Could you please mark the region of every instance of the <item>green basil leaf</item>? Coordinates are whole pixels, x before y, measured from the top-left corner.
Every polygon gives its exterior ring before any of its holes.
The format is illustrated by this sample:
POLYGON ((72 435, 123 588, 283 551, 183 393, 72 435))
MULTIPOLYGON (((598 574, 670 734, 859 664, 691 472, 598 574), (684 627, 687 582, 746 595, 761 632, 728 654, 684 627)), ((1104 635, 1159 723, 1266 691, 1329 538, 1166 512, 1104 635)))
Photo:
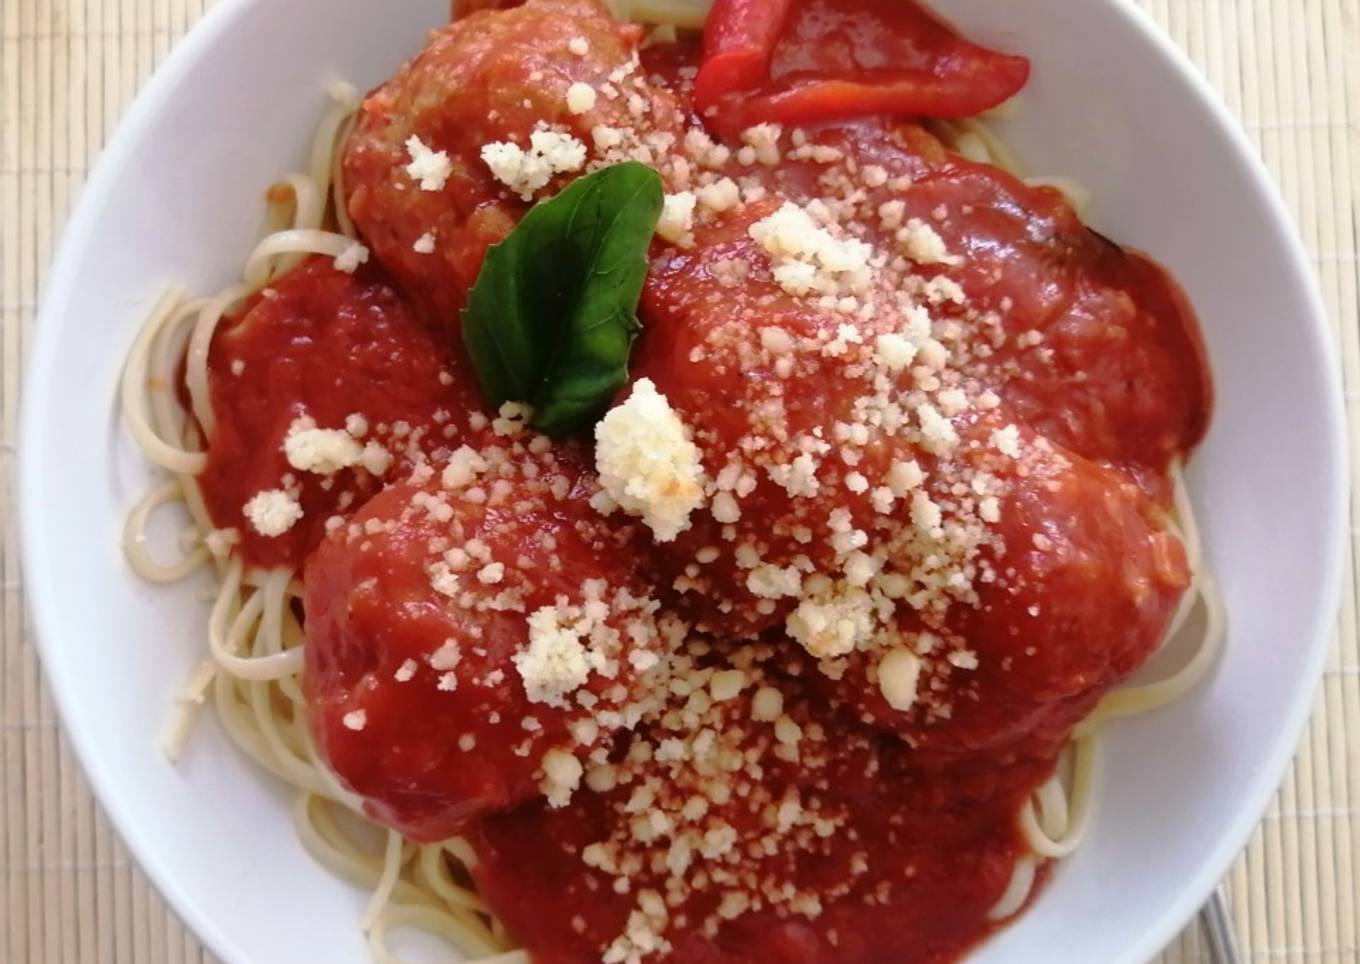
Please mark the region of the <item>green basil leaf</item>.
POLYGON ((578 179, 554 196, 535 205, 505 240, 490 248, 462 316, 463 337, 481 385, 494 406, 507 401, 525 401, 534 408, 533 427, 551 436, 564 436, 588 427, 627 380, 628 358, 640 326, 635 314, 648 267, 647 251, 663 206, 664 190, 658 173, 644 164, 625 161, 578 179))

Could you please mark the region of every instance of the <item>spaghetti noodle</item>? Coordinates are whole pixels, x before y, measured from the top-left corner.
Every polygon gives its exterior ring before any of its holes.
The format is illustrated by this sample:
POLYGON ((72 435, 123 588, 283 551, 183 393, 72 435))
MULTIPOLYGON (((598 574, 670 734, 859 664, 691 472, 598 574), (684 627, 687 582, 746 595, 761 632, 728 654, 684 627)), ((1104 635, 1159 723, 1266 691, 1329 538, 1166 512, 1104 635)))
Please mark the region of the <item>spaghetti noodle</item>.
POLYGON ((210 564, 215 568, 217 589, 208 622, 208 656, 179 692, 180 708, 162 745, 168 757, 177 758, 191 729, 193 717, 210 695, 219 720, 233 742, 255 762, 298 792, 293 818, 300 840, 316 860, 332 872, 375 892, 363 919, 378 962, 397 961, 386 945, 391 930, 414 926, 449 940, 466 954, 498 964, 513 964, 526 958, 510 951, 504 936, 495 932, 484 903, 448 869, 468 853, 455 841, 434 845, 408 845, 395 831, 382 830, 383 848, 376 855, 343 829, 330 810, 339 807, 351 820, 368 823, 356 798, 338 785, 330 771, 318 761, 306 726, 299 680, 304 642, 302 628, 289 605, 299 594, 292 571, 249 572, 208 516, 194 476, 205 466, 204 437, 215 423, 208 388, 207 355, 214 331, 225 311, 288 270, 307 254, 341 255, 355 240, 339 213, 338 157, 356 102, 351 88, 338 85, 314 138, 310 171, 287 175, 271 190, 269 219, 283 224, 262 238, 244 264, 242 281, 210 299, 190 299, 177 289, 167 293, 153 311, 129 353, 121 386, 125 423, 147 459, 175 475, 151 490, 129 513, 123 539, 124 553, 136 574, 154 583, 176 583, 210 564), (184 505, 190 517, 189 552, 169 565, 152 558, 146 527, 154 510, 175 502, 184 505), (193 410, 183 411, 174 397, 175 368, 186 357, 186 379, 193 410), (321 230, 322 223, 335 223, 339 231, 321 230))

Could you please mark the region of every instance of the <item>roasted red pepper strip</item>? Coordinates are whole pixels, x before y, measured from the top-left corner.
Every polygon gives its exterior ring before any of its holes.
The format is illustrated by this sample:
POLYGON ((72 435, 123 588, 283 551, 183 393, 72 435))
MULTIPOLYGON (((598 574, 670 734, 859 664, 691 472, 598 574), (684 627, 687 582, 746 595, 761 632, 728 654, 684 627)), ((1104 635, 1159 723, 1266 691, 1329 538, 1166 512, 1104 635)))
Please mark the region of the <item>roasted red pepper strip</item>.
MULTIPOLYGON (((801 0, 783 17, 782 28, 766 51, 754 51, 753 41, 771 36, 764 9, 758 17, 749 11, 762 5, 756 0, 719 0, 706 23, 705 62, 696 81, 696 105, 721 127, 736 130, 757 122, 807 123, 880 114, 955 118, 977 114, 1007 100, 1024 86, 1031 70, 1028 60, 975 45, 913 0, 801 0), (744 29, 730 19, 741 16, 753 19, 757 27, 744 29), (727 53, 732 49, 742 53, 734 69, 727 53), (769 64, 759 76, 753 64, 769 64), (745 46, 727 38, 746 39, 745 46)), ((764 5, 780 11, 785 7, 783 2, 764 5)))
POLYGON ((796 0, 715 0, 705 23, 704 38, 704 59, 701 71, 695 79, 695 101, 701 108, 713 103, 729 92, 752 89, 763 85, 769 78, 771 56, 796 0))

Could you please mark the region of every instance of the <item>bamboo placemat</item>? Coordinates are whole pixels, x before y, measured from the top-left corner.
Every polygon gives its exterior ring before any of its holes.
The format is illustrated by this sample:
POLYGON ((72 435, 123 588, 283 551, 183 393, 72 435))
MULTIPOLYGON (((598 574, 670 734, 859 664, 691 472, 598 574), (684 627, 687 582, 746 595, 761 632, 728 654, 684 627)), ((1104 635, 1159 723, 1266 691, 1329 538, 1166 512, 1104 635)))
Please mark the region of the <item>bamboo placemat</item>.
MULTIPOLYGON (((20 577, 11 493, 19 388, 36 300, 53 248, 91 164, 140 85, 212 0, 0 0, 0 405, 0 538, 0 961, 200 963, 211 960, 144 880, 94 802, 55 722, 29 634, 20 577)), ((1243 123, 1282 188, 1317 267, 1343 361, 1350 407, 1360 396, 1360 0, 1138 0, 1198 64, 1243 123)), ((1360 962, 1360 646, 1357 640, 1357 587, 1353 567, 1360 540, 1352 530, 1343 610, 1318 709, 1276 802, 1227 881, 1243 952, 1249 960, 1360 962)), ((1163 956, 1167 964, 1207 961, 1207 948, 1193 925, 1163 956)), ((1352 427, 1352 453, 1360 456, 1360 424, 1352 427)))

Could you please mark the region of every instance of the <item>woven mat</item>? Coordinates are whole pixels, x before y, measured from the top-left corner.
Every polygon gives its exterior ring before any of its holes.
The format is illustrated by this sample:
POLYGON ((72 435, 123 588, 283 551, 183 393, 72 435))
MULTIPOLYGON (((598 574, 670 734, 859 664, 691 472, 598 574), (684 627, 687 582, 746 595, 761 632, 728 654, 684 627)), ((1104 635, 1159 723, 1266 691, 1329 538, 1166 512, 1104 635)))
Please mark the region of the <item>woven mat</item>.
MULTIPOLYGON (((36 300, 53 248, 91 164, 139 86, 212 0, 0 0, 0 337, 4 363, 0 376, 0 537, 0 962, 202 962, 211 960, 145 881, 99 810, 57 726, 29 635, 18 561, 11 483, 19 388, 36 300)), ((1282 187, 1318 270, 1345 368, 1349 403, 1360 397, 1360 23, 1360 0, 1138 0, 1192 57, 1238 115, 1282 187)), ((1344 607, 1317 712, 1276 801, 1227 881, 1242 949, 1248 960, 1360 962, 1360 646, 1357 641, 1357 587, 1351 565, 1360 542, 1353 533, 1344 607)), ((1166 964, 1208 961, 1207 948, 1193 924, 1163 956, 1166 964)), ((1360 424, 1352 432, 1352 450, 1360 454, 1360 424)))

